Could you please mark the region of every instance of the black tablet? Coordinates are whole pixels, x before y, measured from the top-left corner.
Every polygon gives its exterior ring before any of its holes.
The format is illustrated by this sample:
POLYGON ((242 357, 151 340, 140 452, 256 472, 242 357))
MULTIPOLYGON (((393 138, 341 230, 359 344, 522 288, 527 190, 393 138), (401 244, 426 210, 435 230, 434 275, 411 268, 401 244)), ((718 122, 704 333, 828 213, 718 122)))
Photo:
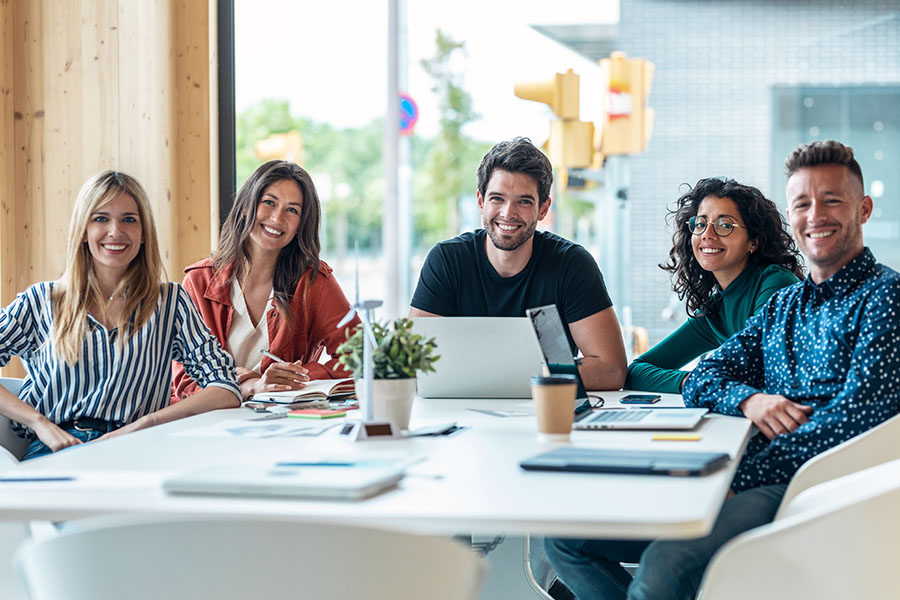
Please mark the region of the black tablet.
POLYGON ((584 448, 560 448, 522 461, 519 466, 524 470, 579 472, 591 473, 644 474, 679 476, 702 476, 713 472, 728 464, 729 455, 724 453, 689 451, 643 450, 615 450, 584 448))

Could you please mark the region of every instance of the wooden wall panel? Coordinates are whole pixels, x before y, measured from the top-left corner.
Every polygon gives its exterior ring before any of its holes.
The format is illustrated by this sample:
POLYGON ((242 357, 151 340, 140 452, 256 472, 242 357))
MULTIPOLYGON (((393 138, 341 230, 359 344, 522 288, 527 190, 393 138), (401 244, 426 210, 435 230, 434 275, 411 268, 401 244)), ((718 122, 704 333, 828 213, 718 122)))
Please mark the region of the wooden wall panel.
POLYGON ((14 42, 14 26, 16 5, 8 2, 0 2, 0 304, 7 305, 15 295, 17 254, 16 232, 18 228, 18 204, 15 200, 16 194, 15 138, 14 97, 13 93, 15 73, 14 64, 16 54, 14 42))
POLYGON ((43 259, 49 252, 39 252, 38 240, 33 240, 32 231, 42 225, 36 219, 42 217, 42 212, 38 213, 34 207, 43 196, 45 184, 40 176, 42 167, 41 154, 37 150, 43 137, 44 123, 39 107, 43 89, 42 32, 43 21, 40 3, 18 2, 14 14, 22 19, 14 24, 14 46, 17 52, 14 58, 14 79, 13 98, 15 125, 15 195, 13 201, 18 203, 19 226, 16 232, 16 242, 19 252, 16 268, 16 290, 22 290, 36 280, 37 273, 44 273, 43 259))
MULTIPOLYGON (((153 2, 126 0, 0 0, 0 304, 7 305, 18 292, 37 281, 58 278, 64 266, 66 236, 74 198, 85 179, 102 169, 115 168, 134 174, 146 187, 155 215, 168 278, 180 281, 183 266, 208 254, 217 231, 216 121, 214 52, 215 1, 161 0, 153 2)), ((22 374, 17 366, 3 369, 4 376, 22 374)))
POLYGON ((162 256, 169 278, 180 281, 181 265, 177 256, 178 238, 172 234, 172 204, 175 199, 174 190, 178 148, 172 142, 175 135, 175 93, 172 17, 171 5, 163 2, 123 2, 119 3, 119 23, 121 39, 130 40, 128 52, 120 52, 118 93, 121 106, 119 136, 121 168, 135 175, 145 187, 154 210, 162 256))
POLYGON ((174 16, 176 68, 176 119, 178 126, 177 145, 185 161, 178 172, 176 188, 180 196, 177 208, 173 213, 176 234, 179 240, 186 240, 179 248, 181 255, 174 257, 186 264, 207 256, 211 250, 210 203, 217 203, 217 196, 212 195, 210 172, 210 131, 214 126, 215 113, 210 111, 210 28, 216 24, 214 2, 201 2, 194 0, 178 0, 175 4, 174 16), (207 32, 202 36, 196 33, 200 31, 207 32))

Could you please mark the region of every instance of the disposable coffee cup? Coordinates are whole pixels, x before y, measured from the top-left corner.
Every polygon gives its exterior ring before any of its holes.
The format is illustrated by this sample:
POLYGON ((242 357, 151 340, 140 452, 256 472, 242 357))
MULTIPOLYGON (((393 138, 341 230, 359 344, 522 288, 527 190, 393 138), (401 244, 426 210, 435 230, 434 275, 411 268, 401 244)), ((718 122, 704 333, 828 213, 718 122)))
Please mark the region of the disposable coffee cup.
POLYGON ((531 380, 531 387, 536 417, 539 439, 550 441, 557 440, 561 441, 569 438, 573 423, 577 384, 576 375, 564 374, 558 374, 550 376, 534 375, 531 380))

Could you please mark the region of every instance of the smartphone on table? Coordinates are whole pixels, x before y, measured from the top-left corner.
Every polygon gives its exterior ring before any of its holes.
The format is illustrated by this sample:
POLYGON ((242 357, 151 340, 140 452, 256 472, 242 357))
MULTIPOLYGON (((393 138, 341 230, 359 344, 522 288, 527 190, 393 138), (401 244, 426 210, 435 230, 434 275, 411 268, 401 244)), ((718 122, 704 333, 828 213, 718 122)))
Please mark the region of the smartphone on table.
POLYGON ((628 394, 620 399, 621 404, 655 404, 661 400, 661 396, 657 394, 628 394))

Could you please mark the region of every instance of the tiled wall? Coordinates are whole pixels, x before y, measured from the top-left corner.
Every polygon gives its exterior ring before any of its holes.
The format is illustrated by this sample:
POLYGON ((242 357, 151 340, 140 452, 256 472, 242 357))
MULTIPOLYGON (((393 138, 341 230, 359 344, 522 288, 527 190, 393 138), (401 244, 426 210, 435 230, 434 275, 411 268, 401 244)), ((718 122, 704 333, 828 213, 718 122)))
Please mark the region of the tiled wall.
POLYGON ((684 306, 678 303, 673 320, 663 320, 662 313, 673 297, 667 273, 655 266, 666 258, 672 239, 665 219, 666 209, 680 194, 678 185, 704 177, 724 175, 758 187, 781 204, 784 190, 772 190, 771 174, 772 85, 900 83, 900 4, 897 0, 847 1, 682 1, 622 0, 618 47, 631 56, 649 58, 657 67, 649 105, 657 111, 656 122, 648 151, 631 159, 631 293, 634 323, 647 327, 653 344, 685 319, 684 306))

